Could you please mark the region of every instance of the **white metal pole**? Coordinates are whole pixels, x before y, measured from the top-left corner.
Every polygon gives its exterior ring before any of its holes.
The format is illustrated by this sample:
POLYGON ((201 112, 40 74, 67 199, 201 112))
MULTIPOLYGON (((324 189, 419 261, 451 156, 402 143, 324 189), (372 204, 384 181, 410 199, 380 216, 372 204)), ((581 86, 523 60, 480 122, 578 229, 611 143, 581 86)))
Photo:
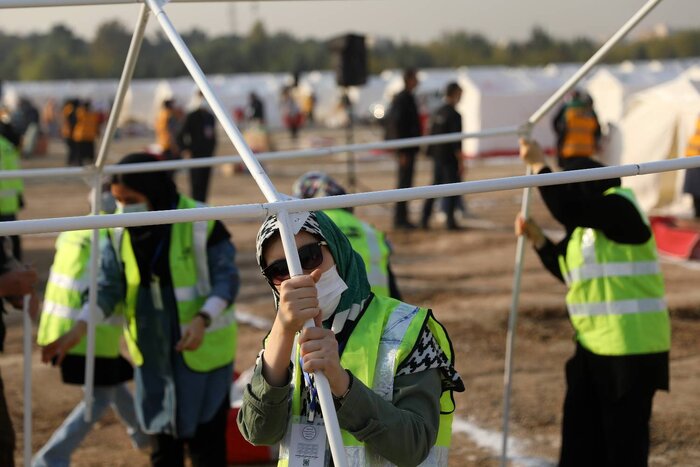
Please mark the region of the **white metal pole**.
MULTIPOLYGON (((261 162, 301 158, 329 156, 343 152, 353 152, 390 149, 427 144, 437 144, 464 140, 474 138, 484 138, 514 134, 522 131, 521 127, 509 126, 468 133, 454 133, 376 142, 334 146, 309 149, 269 152, 255 154, 256 159, 261 162)), ((174 160, 120 165, 103 165, 102 174, 119 174, 206 167, 244 161, 240 156, 230 155, 212 157, 174 160)), ((89 179, 97 171, 94 166, 79 167, 23 169, 10 172, 0 172, 0 179, 21 178, 82 178, 89 179)))
MULTIPOLYGON (((154 13, 165 33, 174 47, 229 137, 243 159, 246 166, 267 200, 273 202, 280 201, 281 197, 258 161, 253 154, 235 125, 215 94, 204 74, 181 37, 172 24, 163 9, 161 3, 155 0, 147 0, 149 6, 154 13)), ((333 402, 329 384, 325 376, 321 372, 317 372, 315 378, 330 447, 335 465, 339 467, 348 466, 336 413, 333 402)), ((294 235, 287 212, 283 210, 279 213, 281 229, 280 234, 283 242, 286 258, 291 267, 290 272, 297 275, 302 273, 295 242, 294 235)))
POLYGON ((635 164, 525 176, 519 176, 408 188, 307 199, 276 202, 149 212, 92 216, 79 216, 0 222, 0 236, 47 233, 65 231, 164 224, 225 219, 248 220, 261 219, 270 214, 276 214, 283 210, 290 213, 362 206, 413 200, 444 197, 546 186, 649 174, 700 167, 700 156, 635 164))
MULTIPOLYGON (((501 457, 500 467, 506 467, 508 460, 507 456, 508 444, 512 378, 517 317, 523 263, 524 259, 526 241, 523 234, 517 239, 516 260, 516 267, 513 279, 513 289, 509 319, 504 376, 504 397, 503 430, 501 457)), ((532 114, 527 123, 530 127, 540 121, 560 100, 563 96, 579 83, 582 78, 620 41, 625 37, 628 32, 653 10, 662 0, 650 0, 641 8, 563 85, 536 111, 532 114)), ((521 214, 526 220, 529 214, 530 188, 525 188, 523 196, 521 214)), ((528 176, 530 171, 528 167, 528 176)))
POLYGON ((139 55, 149 17, 150 11, 146 5, 141 4, 137 21, 127 54, 115 97, 98 153, 95 165, 98 169, 102 168, 105 164, 108 152, 116 131, 124 100, 130 86, 135 68, 139 55))
POLYGON ((528 122, 532 124, 536 123, 550 110, 556 105, 559 100, 577 84, 594 66, 598 64, 609 51, 613 47, 622 40, 629 31, 633 28, 657 6, 663 0, 649 0, 646 4, 625 23, 577 72, 556 92, 529 118, 528 122))
MULTIPOLYGON (((115 133, 119 116, 133 73, 138 57, 148 20, 149 10, 146 5, 141 5, 137 23, 132 38, 115 98, 98 154, 92 181, 92 192, 91 207, 92 215, 99 215, 101 208, 101 200, 102 170, 110 145, 115 133)), ((95 336, 97 319, 97 280, 100 257, 100 233, 99 229, 92 230, 89 270, 90 274, 90 280, 88 298, 89 316, 86 340, 86 354, 84 402, 86 407, 84 416, 86 423, 92 419, 95 361, 95 336)))
POLYGON ((24 375, 23 380, 23 404, 24 408, 23 419, 23 455, 24 465, 28 467, 31 463, 32 451, 32 320, 29 312, 31 296, 26 294, 23 298, 23 370, 24 375))

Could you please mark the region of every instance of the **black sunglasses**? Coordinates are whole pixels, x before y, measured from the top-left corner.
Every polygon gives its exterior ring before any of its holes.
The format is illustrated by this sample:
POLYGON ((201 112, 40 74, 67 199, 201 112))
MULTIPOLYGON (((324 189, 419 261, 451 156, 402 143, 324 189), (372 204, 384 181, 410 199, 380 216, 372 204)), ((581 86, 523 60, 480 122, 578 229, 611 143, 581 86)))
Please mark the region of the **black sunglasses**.
MULTIPOLYGON (((323 257, 322 246, 328 246, 327 242, 323 241, 319 241, 302 246, 298 249, 298 253, 302 269, 310 271, 318 267, 323 261, 323 257)), ((290 277, 289 268, 285 258, 275 261, 264 269, 262 273, 269 281, 275 285, 279 285, 290 277)))

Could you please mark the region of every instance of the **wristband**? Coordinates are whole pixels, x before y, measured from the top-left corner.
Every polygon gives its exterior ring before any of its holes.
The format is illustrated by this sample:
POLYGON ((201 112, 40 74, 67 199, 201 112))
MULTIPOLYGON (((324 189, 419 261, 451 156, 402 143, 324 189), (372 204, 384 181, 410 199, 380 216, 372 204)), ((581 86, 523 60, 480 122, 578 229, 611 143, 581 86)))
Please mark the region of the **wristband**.
POLYGON ((353 384, 354 378, 353 374, 349 371, 346 368, 345 372, 346 371, 349 377, 349 383, 347 388, 345 392, 340 396, 336 396, 332 393, 332 397, 334 401, 337 405, 342 405, 343 402, 350 392, 353 384))

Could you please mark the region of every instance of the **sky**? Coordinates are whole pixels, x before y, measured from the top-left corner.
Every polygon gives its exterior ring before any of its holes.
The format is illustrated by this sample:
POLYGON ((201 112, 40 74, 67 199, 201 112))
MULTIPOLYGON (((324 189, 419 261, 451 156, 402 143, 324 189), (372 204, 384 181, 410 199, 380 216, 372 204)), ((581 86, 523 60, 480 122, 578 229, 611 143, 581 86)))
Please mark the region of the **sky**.
MULTIPOLYGON (((526 37, 534 26, 539 25, 556 37, 565 38, 584 36, 602 40, 610 36, 646 2, 640 0, 347 0, 325 0, 321 1, 271 1, 224 3, 170 4, 165 10, 179 30, 186 31, 195 27, 213 35, 235 32, 242 34, 247 33, 256 19, 261 19, 270 32, 287 31, 297 36, 323 39, 349 32, 422 42, 435 38, 445 31, 464 30, 481 33, 496 41, 520 40, 526 37)), ((109 20, 118 20, 132 30, 139 8, 136 4, 121 5, 9 9, 0 9, 0 31, 7 33, 44 32, 62 22, 83 38, 92 38, 99 24, 109 20)), ((696 28, 700 17, 700 0, 663 0, 636 31, 650 30, 654 25, 662 23, 672 28, 696 28)), ((155 21, 150 21, 148 33, 152 34, 159 28, 155 21)))

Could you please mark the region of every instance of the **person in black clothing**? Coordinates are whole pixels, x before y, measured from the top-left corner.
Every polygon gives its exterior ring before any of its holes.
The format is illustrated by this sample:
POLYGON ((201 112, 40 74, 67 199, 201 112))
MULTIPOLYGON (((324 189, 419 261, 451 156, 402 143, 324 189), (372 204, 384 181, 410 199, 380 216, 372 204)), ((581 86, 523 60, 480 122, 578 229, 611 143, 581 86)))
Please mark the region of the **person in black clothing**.
MULTIPOLYGON (((589 350, 594 341, 582 343, 581 328, 577 328, 577 341, 575 354, 566 364, 567 391, 564 406, 560 466, 646 466, 649 449, 649 423, 655 390, 669 390, 668 351, 649 353, 626 353, 622 355, 604 355, 589 350)), ((649 225, 632 200, 616 189, 621 185, 620 178, 540 187, 540 193, 547 207, 555 219, 565 226, 566 238, 556 244, 549 240, 535 222, 518 217, 516 221, 516 235, 524 234, 534 246, 544 266, 560 281, 566 281, 559 261, 566 264, 568 254, 586 255, 586 244, 591 251, 591 238, 597 262, 599 241, 608 248, 607 256, 614 257, 609 250, 630 251, 629 245, 643 246, 653 238, 649 225), (571 237, 585 228, 582 242, 584 251, 577 253, 570 248, 571 237)), ((614 328, 611 324, 618 312, 605 311, 610 321, 586 321, 592 326, 602 325, 601 332, 611 330, 627 342, 636 339, 648 339, 649 328, 614 328)), ((550 173, 538 144, 521 141, 521 156, 535 174, 550 173)), ((582 280, 569 271, 566 275, 569 286, 574 281, 580 288, 589 283, 590 294, 611 300, 613 293, 601 290, 591 291, 596 285, 583 274, 594 274, 595 269, 581 271, 582 280)), ((604 166, 589 157, 578 157, 567 160, 567 170, 594 168, 604 166)), ((612 269, 600 275, 608 283, 626 279, 612 269)), ((607 263, 605 258, 592 266, 636 265, 640 263, 607 263)), ((605 301, 607 310, 620 303, 605 301)), ((638 283, 648 280, 648 276, 640 275, 638 283)), ((635 291, 625 289, 633 299, 635 291)), ((667 324, 668 316, 665 309, 662 313, 667 324)), ((615 339, 606 336, 599 339, 615 339)))
MULTIPOLYGON (((463 161, 461 149, 461 140, 457 142, 433 145, 428 148, 428 155, 433 158, 434 166, 434 185, 460 182, 463 171, 463 161)), ((446 87, 445 103, 435 114, 431 123, 431 135, 454 133, 460 133, 462 129, 462 118, 455 108, 462 96, 462 89, 456 82, 452 82, 446 87)), ((447 229, 456 231, 460 228, 456 222, 454 214, 459 197, 455 196, 446 198, 447 229)), ((430 198, 425 200, 421 224, 422 229, 428 229, 434 200, 430 198)))
MULTIPOLYGON (((421 128, 417 104, 413 92, 418 84, 417 73, 416 69, 407 69, 404 73, 404 89, 394 97, 389 112, 386 131, 386 139, 410 138, 421 136, 421 128)), ((398 163, 398 188, 407 188, 413 186, 414 168, 418 147, 399 148, 396 152, 398 163)), ((407 202, 398 202, 395 209, 394 227, 398 229, 412 229, 416 227, 409 221, 407 202)))
MULTIPOLYGON (((38 301, 34 289, 37 279, 37 272, 32 268, 23 267, 13 256, 11 242, 8 237, 0 237, 0 297, 11 303, 15 308, 22 309, 23 303, 23 295, 32 295, 29 312, 32 317, 36 316, 38 309, 38 301)), ((14 467, 15 435, 5 398, 3 381, 0 375, 0 467, 14 467)), ((5 313, 3 301, 0 299, 0 351, 2 353, 5 335, 5 327, 3 317, 5 313)))
POLYGON ((257 120, 261 125, 265 125, 265 116, 264 105, 263 103, 255 92, 251 92, 249 95, 249 111, 248 109, 249 120, 257 120))
MULTIPOLYGON (((190 157, 194 158, 213 157, 216 146, 216 137, 215 118, 207 108, 207 104, 200 92, 195 101, 196 109, 187 114, 182 127, 177 136, 177 143, 181 150, 189 152, 190 157)), ((211 174, 211 167, 190 168, 190 180, 192 199, 206 203, 211 174)))

